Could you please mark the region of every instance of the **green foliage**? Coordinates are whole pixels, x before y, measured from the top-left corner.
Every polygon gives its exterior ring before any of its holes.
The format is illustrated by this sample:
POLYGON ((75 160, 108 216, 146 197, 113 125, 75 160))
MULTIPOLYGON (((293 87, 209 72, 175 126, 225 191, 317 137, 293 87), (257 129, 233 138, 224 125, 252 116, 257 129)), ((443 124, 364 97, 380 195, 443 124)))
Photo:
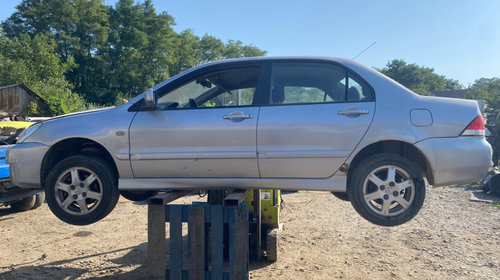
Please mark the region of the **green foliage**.
MULTIPOLYGON (((104 61, 108 60, 110 67, 106 76, 109 87, 109 97, 106 103, 119 103, 122 98, 128 99, 134 94, 152 86, 157 83, 169 77, 169 66, 172 62, 172 54, 174 50, 176 34, 171 27, 174 23, 173 18, 166 13, 157 14, 150 0, 135 5, 133 0, 122 0, 117 2, 114 8, 110 8, 110 23, 111 29, 108 43, 110 48, 103 56, 104 61)), ((92 101, 103 103, 103 99, 97 95, 92 101)))
POLYGON ((465 98, 472 99, 481 99, 486 101, 487 106, 485 110, 487 115, 488 122, 493 123, 498 122, 498 117, 500 113, 500 78, 482 78, 475 81, 475 82, 466 93, 465 98))
POLYGON ((71 86, 66 80, 64 76, 65 72, 74 66, 71 60, 65 63, 61 63, 59 56, 53 51, 56 46, 54 41, 44 34, 36 35, 32 38, 27 33, 13 39, 0 35, 0 84, 5 85, 19 83, 23 83, 28 87, 36 92, 46 100, 49 106, 48 112, 42 112, 35 106, 31 106, 32 113, 41 114, 57 115, 80 110, 86 107, 82 98, 71 91, 71 86))
POLYGON ((170 71, 174 74, 179 73, 199 64, 200 60, 200 39, 189 29, 184 31, 177 35, 175 43, 176 45, 173 52, 174 60, 170 67, 170 71))
POLYGON ((431 91, 462 89, 462 87, 457 80, 447 79, 445 76, 436 74, 433 68, 430 68, 413 64, 407 64, 404 60, 398 59, 390 61, 384 68, 378 70, 382 73, 390 77, 414 92, 421 95, 432 95, 431 91))
POLYGON ((200 40, 200 62, 206 62, 219 60, 224 58, 224 52, 225 48, 224 44, 221 40, 207 34, 205 34, 200 40))
POLYGON ((26 33, 33 37, 38 34, 43 34, 57 43, 55 47, 63 65, 71 66, 63 72, 75 92, 79 94, 88 102, 104 105, 120 104, 123 99, 128 99, 135 94, 180 72, 204 62, 226 58, 265 55, 264 51, 252 46, 243 45, 241 41, 230 40, 226 45, 218 39, 207 34, 200 39, 189 29, 178 34, 171 28, 175 23, 173 17, 164 12, 157 14, 150 0, 146 0, 142 3, 131 0, 118 0, 114 7, 106 6, 103 0, 24 0, 16 7, 17 11, 1 24, 7 37, 14 38, 26 33))
POLYGON ((35 116, 40 115, 41 109, 39 108, 37 103, 32 101, 32 102, 29 103, 28 108, 28 115, 33 116, 35 116))
POLYGON ((224 58, 234 58, 249 57, 262 56, 266 54, 267 53, 255 47, 250 45, 250 46, 245 45, 240 41, 229 40, 227 44, 225 46, 223 53, 224 58))

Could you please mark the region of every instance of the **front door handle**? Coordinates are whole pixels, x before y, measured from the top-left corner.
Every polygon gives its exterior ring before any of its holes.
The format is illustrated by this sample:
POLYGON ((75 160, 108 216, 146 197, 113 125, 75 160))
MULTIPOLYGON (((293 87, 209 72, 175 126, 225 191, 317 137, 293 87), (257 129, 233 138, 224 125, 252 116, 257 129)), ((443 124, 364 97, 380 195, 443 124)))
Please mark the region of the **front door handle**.
POLYGON ((240 121, 244 119, 250 119, 254 117, 250 114, 246 114, 242 112, 233 112, 228 115, 223 116, 223 119, 233 120, 238 121, 240 121))
POLYGON ((369 114, 369 111, 367 110, 361 110, 357 108, 353 107, 349 108, 347 108, 343 111, 338 111, 338 115, 342 115, 350 117, 357 117, 364 114, 369 114))

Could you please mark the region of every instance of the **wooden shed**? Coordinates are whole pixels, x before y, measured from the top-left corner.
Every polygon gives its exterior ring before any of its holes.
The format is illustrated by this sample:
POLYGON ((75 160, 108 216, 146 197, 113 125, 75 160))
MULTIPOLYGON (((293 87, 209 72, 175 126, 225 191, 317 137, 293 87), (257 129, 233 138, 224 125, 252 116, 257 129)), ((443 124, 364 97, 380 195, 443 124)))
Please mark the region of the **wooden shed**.
POLYGON ((23 84, 21 83, 0 87, 0 112, 10 114, 22 114, 29 115, 29 104, 36 101, 37 105, 38 111, 42 111, 48 107, 47 103, 43 98, 23 84))

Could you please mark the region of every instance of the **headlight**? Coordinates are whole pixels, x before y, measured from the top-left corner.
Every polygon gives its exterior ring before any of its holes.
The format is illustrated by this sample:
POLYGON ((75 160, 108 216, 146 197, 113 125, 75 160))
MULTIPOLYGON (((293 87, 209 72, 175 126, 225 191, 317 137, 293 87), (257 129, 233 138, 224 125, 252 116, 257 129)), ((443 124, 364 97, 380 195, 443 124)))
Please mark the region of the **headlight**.
POLYGON ((42 126, 42 123, 37 123, 27 128, 22 132, 21 133, 18 138, 17 143, 19 143, 23 142, 31 135, 42 126))

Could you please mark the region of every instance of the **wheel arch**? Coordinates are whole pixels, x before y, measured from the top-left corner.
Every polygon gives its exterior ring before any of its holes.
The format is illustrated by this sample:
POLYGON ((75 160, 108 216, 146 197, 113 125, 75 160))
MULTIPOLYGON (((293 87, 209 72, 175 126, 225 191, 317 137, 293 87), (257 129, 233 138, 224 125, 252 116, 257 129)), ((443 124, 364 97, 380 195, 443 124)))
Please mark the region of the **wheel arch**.
POLYGON ((112 156, 104 146, 93 140, 86 138, 76 137, 78 138, 70 138, 62 140, 53 145, 52 146, 45 155, 42 162, 41 174, 40 175, 42 187, 45 188, 45 182, 49 173, 54 165, 66 158, 75 155, 84 155, 98 157, 104 159, 115 173, 115 175, 118 175, 118 170, 112 156))
POLYGON ((369 156, 376 154, 384 153, 395 154, 400 155, 407 159, 416 164, 416 165, 419 170, 431 185, 434 183, 434 179, 432 169, 430 164, 428 160, 424 154, 418 148, 411 144, 403 141, 395 140, 387 140, 374 143, 367 146, 358 152, 351 162, 349 166, 348 173, 348 179, 349 181, 349 176, 359 163, 369 156))

